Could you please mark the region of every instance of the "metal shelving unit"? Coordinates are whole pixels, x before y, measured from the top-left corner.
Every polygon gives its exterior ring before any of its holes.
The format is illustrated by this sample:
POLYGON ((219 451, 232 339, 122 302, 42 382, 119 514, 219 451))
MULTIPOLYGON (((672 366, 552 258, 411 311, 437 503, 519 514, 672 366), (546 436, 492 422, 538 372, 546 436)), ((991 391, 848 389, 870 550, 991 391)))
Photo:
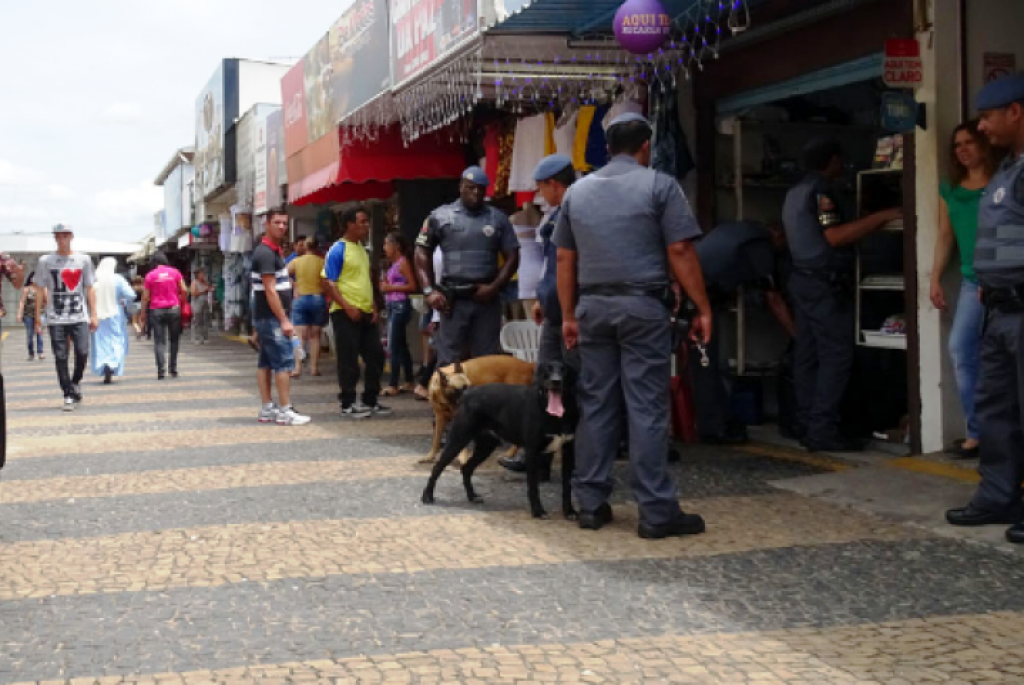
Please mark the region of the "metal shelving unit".
MULTIPOLYGON (((858 244, 856 251, 856 270, 855 335, 857 345, 865 347, 904 350, 908 349, 906 335, 885 334, 879 331, 862 329, 862 308, 863 298, 874 293, 905 292, 905 277, 903 273, 881 274, 865 274, 861 256, 861 248, 858 244)), ((863 208, 864 179, 871 176, 887 174, 892 175, 902 175, 902 168, 871 169, 859 172, 857 176, 857 205, 859 215, 866 214, 863 208)), ((897 221, 883 227, 882 231, 895 232, 903 232, 903 221, 897 221)))

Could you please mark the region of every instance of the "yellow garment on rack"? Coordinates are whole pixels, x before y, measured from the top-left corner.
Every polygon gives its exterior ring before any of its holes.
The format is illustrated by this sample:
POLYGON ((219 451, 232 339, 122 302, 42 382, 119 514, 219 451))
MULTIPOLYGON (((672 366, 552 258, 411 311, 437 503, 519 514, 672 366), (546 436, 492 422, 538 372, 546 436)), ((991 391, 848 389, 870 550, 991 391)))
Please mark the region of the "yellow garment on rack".
POLYGON ((499 157, 497 177, 495 181, 494 197, 501 198, 509 195, 509 186, 515 135, 514 121, 510 126, 507 122, 499 135, 499 157))
POLYGON ((548 111, 545 116, 545 128, 544 151, 545 156, 553 155, 557 152, 557 148, 554 137, 554 134, 556 122, 554 114, 548 111))
POLYGON ((580 108, 577 121, 577 125, 572 157, 573 161, 573 165, 577 171, 584 172, 588 172, 593 168, 586 160, 586 152, 589 133, 596 111, 596 107, 592 106, 584 106, 580 108))

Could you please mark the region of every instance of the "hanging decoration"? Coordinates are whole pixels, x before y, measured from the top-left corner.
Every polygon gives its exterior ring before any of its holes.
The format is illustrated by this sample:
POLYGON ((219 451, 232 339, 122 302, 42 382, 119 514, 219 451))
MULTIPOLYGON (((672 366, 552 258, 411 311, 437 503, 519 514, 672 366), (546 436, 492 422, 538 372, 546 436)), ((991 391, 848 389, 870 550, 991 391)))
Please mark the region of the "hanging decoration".
POLYGON ((678 77, 689 79, 694 70, 701 71, 707 61, 717 59, 723 36, 744 32, 750 25, 749 0, 696 0, 681 14, 672 18, 658 0, 626 0, 614 16, 614 34, 590 34, 568 40, 568 44, 527 55, 516 42, 484 36, 451 57, 447 63, 402 90, 385 93, 339 121, 342 148, 350 144, 375 140, 380 130, 398 120, 405 145, 425 135, 441 132, 453 142, 465 142, 470 127, 469 116, 477 104, 487 101, 504 110, 516 114, 574 110, 581 106, 606 103, 617 97, 640 99, 640 93, 649 87, 665 91, 676 86, 678 77))
POLYGON ((626 0, 614 15, 613 25, 615 36, 619 44, 631 53, 642 55, 652 52, 662 47, 669 38, 672 30, 672 17, 667 14, 658 0, 626 0))

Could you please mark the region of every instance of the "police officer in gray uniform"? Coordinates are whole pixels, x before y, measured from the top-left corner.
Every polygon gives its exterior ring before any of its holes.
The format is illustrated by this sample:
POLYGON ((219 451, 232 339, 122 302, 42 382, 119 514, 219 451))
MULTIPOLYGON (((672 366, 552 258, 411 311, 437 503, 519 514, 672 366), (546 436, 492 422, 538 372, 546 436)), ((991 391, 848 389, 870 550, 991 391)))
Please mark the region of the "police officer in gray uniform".
POLYGON ((843 174, 841 146, 835 140, 823 138, 811 141, 803 151, 807 175, 787 193, 783 209, 783 221, 793 264, 789 290, 796 316, 795 364, 794 369, 797 403, 797 418, 803 433, 802 443, 810 451, 855 451, 863 448, 859 442, 843 438, 839 432, 841 401, 850 376, 855 348, 854 325, 854 244, 883 225, 902 216, 902 209, 890 209, 851 221, 845 216, 832 184, 843 174))
POLYGON ((699 515, 682 513, 667 465, 669 442, 671 335, 670 323, 671 281, 677 280, 700 310, 691 327, 691 336, 705 343, 710 340, 711 313, 692 240, 701 234, 677 180, 650 169, 652 128, 647 120, 634 113, 614 118, 606 132, 610 163, 572 186, 564 198, 554 235, 558 264, 557 279, 566 348, 580 350, 582 368, 578 389, 581 417, 577 432, 577 461, 573 487, 581 508, 579 527, 596 530, 613 519, 608 499, 613 489, 613 467, 621 435, 623 412, 627 415, 633 489, 640 508, 639 535, 648 539, 704 532, 704 521, 699 515))
MULTIPOLYGON (((544 158, 535 169, 533 177, 538 186, 538 190, 548 205, 553 208, 546 216, 538 231, 538 236, 543 246, 544 264, 542 275, 537 287, 537 299, 531 313, 535 322, 541 325, 541 329, 537 360, 538 364, 553 361, 563 361, 566 352, 562 334, 562 314, 558 297, 556 277, 557 271, 557 248, 553 241, 553 235, 560 211, 560 206, 567 191, 576 180, 576 173, 570 158, 563 154, 554 154, 544 158)), ((503 457, 498 460, 499 464, 514 472, 526 472, 525 453, 521 450, 513 457, 503 457)), ((541 469, 541 480, 551 470, 541 469)))
POLYGON ((436 342, 439 366, 465 359, 501 353, 500 336, 502 310, 499 294, 517 271, 519 262, 519 243, 508 217, 500 211, 483 203, 489 180, 480 167, 470 167, 463 172, 459 200, 436 209, 430 216, 416 243, 415 266, 428 305, 442 314, 436 342), (443 282, 439 285, 434 278, 432 255, 438 245, 442 252, 444 269, 443 282), (504 263, 499 269, 498 254, 504 257, 504 263), (463 354, 468 346, 468 358, 463 354))
POLYGON ((1022 520, 1021 485, 1024 474, 1024 305, 1024 75, 1018 73, 987 84, 978 95, 976 103, 981 119, 979 128, 995 146, 1008 148, 1011 153, 992 178, 981 200, 974 266, 980 284, 987 317, 980 355, 980 371, 976 394, 976 410, 981 437, 980 452, 981 483, 968 506, 947 511, 947 521, 953 525, 968 526, 1001 523, 1015 524, 1005 532, 1009 542, 1024 543, 1024 524, 1022 520))

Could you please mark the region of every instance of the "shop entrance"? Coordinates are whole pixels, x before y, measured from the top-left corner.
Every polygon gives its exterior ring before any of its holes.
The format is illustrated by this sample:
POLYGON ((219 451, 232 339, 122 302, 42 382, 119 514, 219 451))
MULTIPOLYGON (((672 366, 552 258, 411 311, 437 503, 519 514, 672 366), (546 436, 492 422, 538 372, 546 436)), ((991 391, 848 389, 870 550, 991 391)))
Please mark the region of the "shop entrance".
MULTIPOLYGON (((783 204, 787 191, 802 178, 801 151, 813 139, 830 138, 842 144, 844 173, 834 186, 844 220, 851 220, 885 208, 906 205, 904 187, 912 187, 912 136, 895 135, 881 128, 882 98, 887 89, 876 75, 881 61, 874 56, 814 75, 720 101, 716 118, 714 224, 726 230, 736 222, 758 222, 770 227, 781 226, 783 204)), ((862 240, 856 247, 856 329, 849 331, 856 345, 854 370, 843 403, 843 430, 851 436, 874 439, 876 445, 902 453, 914 447, 918 420, 913 398, 918 365, 908 358, 908 350, 916 350, 915 293, 907 291, 916 281, 913 226, 896 222, 862 240)), ((719 324, 724 361, 735 379, 734 393, 757 396, 766 417, 787 418, 786 390, 791 373, 790 339, 755 292, 740 290, 730 316, 719 324)), ((779 271, 784 279, 788 261, 782 257, 779 271)))

